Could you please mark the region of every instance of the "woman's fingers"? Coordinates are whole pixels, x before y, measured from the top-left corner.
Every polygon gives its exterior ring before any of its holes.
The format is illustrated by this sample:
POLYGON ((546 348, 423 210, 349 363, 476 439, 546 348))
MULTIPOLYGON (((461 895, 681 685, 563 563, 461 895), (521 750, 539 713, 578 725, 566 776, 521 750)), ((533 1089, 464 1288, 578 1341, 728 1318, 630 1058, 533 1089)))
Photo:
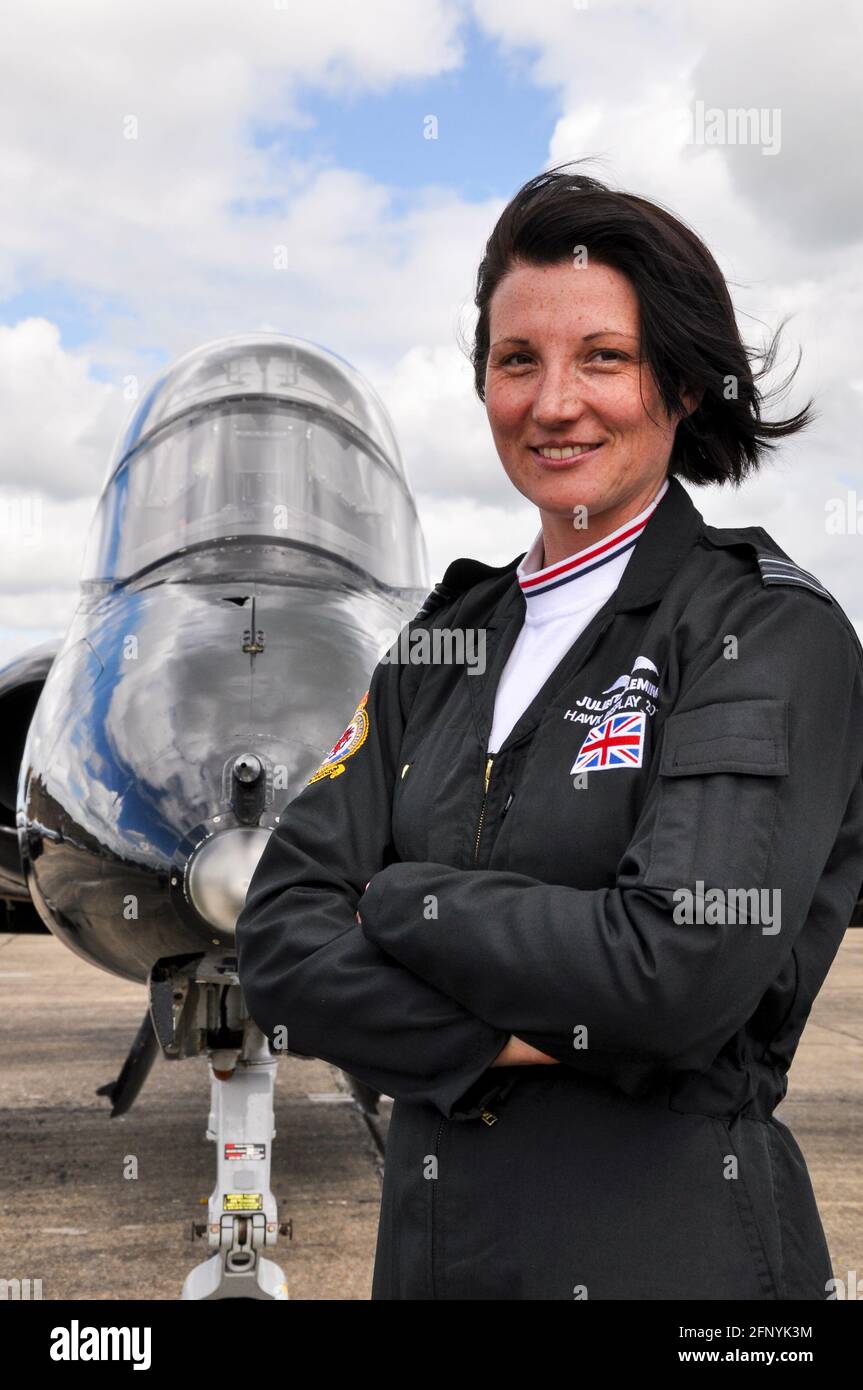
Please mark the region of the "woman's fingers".
POLYGON ((546 1054, 524 1041, 512 1035, 501 1051, 490 1066, 515 1065, 561 1064, 557 1059, 546 1054))
MULTIPOLYGON (((357 924, 361 925, 361 918, 358 910, 355 914, 355 919, 357 924)), ((365 886, 364 893, 368 888, 371 880, 368 880, 365 886)))

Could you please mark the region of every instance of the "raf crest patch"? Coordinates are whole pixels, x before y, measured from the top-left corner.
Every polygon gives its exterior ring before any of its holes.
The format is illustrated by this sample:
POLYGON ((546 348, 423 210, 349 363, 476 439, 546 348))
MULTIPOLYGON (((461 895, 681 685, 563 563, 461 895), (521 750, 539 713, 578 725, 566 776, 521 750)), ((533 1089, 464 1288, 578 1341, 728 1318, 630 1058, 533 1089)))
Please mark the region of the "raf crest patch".
POLYGON ((334 778, 344 772, 346 759, 358 751, 366 739, 369 728, 369 718, 365 708, 369 693, 368 689, 360 701, 351 719, 341 735, 318 768, 308 780, 307 786, 325 777, 334 778))

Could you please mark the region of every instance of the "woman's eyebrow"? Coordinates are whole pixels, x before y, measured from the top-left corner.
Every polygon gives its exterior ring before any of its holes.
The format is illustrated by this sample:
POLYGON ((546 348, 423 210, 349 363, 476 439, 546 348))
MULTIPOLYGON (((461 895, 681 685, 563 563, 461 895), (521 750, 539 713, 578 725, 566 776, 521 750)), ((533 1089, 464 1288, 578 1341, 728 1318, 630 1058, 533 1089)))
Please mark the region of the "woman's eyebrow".
MULTIPOLYGON (((603 328, 582 336, 581 342, 587 342, 599 337, 613 335, 637 341, 637 335, 611 328, 603 328)), ((526 346, 530 344, 530 339, 525 337, 507 336, 497 340, 492 345, 492 350, 508 343, 526 346)))
POLYGON ((583 336, 582 341, 586 342, 598 337, 605 336, 617 336, 632 339, 630 340, 637 341, 637 335, 611 328, 604 328, 583 336))

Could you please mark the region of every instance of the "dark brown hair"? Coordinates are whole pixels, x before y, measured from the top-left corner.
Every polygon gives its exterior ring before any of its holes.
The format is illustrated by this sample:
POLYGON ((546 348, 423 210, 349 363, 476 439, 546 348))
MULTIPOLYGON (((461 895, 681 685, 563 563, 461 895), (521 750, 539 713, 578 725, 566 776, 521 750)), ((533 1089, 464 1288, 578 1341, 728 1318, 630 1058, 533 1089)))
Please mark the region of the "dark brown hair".
POLYGON ((490 301, 504 275, 517 264, 549 265, 572 259, 575 247, 585 247, 588 259, 618 269, 632 282, 640 304, 641 355, 649 364, 668 413, 684 411, 681 392, 703 390, 699 406, 678 423, 668 471, 694 484, 739 482, 761 465, 763 452, 775 448, 774 440, 800 431, 813 420, 812 401, 788 419, 762 420, 762 403, 785 393, 798 368, 800 357, 787 378, 765 397, 755 384, 773 368, 784 320, 762 351, 743 345, 727 285, 711 253, 694 231, 664 208, 635 194, 615 191, 588 175, 568 172, 562 164, 529 180, 504 209, 487 243, 477 276, 475 303, 479 311, 471 355, 477 394, 485 401, 484 383, 489 349, 490 301), (726 398, 729 379, 736 384, 736 397, 726 398), (755 373, 750 364, 760 358, 763 364, 755 373))

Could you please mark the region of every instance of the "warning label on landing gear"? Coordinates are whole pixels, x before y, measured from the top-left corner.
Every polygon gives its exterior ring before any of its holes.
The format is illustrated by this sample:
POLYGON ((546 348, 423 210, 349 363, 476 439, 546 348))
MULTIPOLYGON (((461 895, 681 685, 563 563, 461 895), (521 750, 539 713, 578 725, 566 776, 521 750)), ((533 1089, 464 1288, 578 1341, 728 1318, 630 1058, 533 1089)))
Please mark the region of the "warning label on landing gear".
POLYGON ((262 1193, 233 1192, 224 1194, 223 1201, 223 1210, 227 1212, 245 1212, 263 1210, 262 1193))
POLYGON ((266 1146, 262 1143, 235 1143, 225 1143, 224 1154, 225 1160, 264 1160, 266 1152, 266 1146))

